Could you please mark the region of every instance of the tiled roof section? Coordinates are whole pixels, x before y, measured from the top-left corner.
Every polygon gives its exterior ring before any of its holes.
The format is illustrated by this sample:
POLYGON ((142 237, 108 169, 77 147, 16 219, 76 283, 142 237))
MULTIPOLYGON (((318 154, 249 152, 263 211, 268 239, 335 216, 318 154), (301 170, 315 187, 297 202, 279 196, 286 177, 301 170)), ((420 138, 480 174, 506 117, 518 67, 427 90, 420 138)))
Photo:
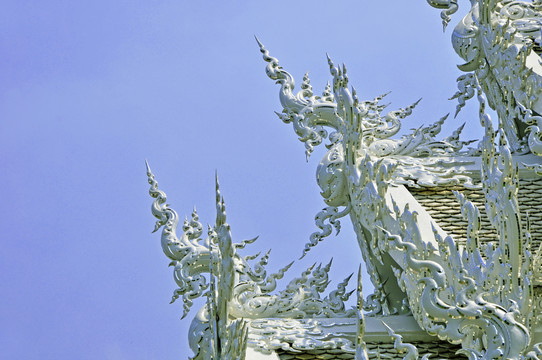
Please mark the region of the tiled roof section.
MULTIPOLYGON (((480 240, 484 242, 497 240, 497 234, 495 230, 491 225, 487 216, 484 203, 485 199, 481 189, 476 190, 468 189, 461 187, 424 187, 420 188, 409 188, 409 190, 416 199, 428 212, 444 231, 445 231, 461 244, 466 243, 466 235, 467 223, 462 217, 459 204, 451 190, 457 190, 463 193, 469 201, 473 202, 479 209, 481 216, 481 223, 480 240)), ((542 178, 538 179, 528 179, 520 180, 519 193, 518 197, 523 223, 525 226, 525 216, 528 210, 531 221, 531 233, 535 249, 539 248, 542 237, 542 178)))
MULTIPOLYGON (((281 360, 353 360, 356 354, 345 352, 342 350, 316 350, 306 351, 299 353, 287 352, 281 350, 277 352, 281 360)), ((444 341, 437 341, 433 343, 413 343, 418 349, 420 357, 427 354, 432 354, 431 358, 440 359, 468 359, 464 356, 455 353, 461 348, 459 346, 450 344, 444 341)), ((374 360, 379 358, 377 354, 380 354, 380 359, 396 359, 401 360, 405 355, 397 352, 392 343, 370 343, 366 345, 370 354, 369 359, 374 360)))

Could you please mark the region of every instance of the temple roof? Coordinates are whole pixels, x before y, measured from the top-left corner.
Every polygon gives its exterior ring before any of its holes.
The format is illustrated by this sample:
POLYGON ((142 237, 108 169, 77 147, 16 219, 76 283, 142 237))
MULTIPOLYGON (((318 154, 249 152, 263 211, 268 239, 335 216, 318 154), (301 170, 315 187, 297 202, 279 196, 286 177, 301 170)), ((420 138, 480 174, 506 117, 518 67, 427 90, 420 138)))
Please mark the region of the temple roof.
MULTIPOLYGON (((462 186, 438 186, 436 187, 408 187, 410 192, 445 232, 452 236, 459 244, 464 245, 467 237, 467 222, 461 214, 461 206, 453 192, 454 190, 462 193, 480 210, 481 221, 480 242, 498 241, 498 235, 496 229, 491 226, 485 207, 485 197, 482 189, 469 189, 462 186)), ((533 239, 533 248, 538 249, 542 240, 542 202, 542 179, 519 179, 518 199, 521 216, 529 215, 531 235, 533 239)))

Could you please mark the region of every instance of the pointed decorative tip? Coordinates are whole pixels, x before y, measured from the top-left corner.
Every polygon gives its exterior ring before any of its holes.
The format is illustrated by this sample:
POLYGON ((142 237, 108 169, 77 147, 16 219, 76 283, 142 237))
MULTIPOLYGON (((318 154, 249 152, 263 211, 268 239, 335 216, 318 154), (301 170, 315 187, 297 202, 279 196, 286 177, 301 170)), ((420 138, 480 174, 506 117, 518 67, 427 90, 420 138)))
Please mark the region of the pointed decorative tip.
POLYGON ((454 119, 457 118, 458 115, 460 111, 460 109, 457 109, 454 115, 454 119))
POLYGON ((422 99, 422 98, 418 99, 414 104, 414 105, 418 105, 422 99))
POLYGON ((264 46, 255 34, 254 33, 254 37, 260 48, 260 49, 264 49, 264 46))
POLYGON ((151 171, 148 161, 145 159, 146 170, 149 175, 151 172, 151 171))
POLYGON ((394 333, 393 329, 389 326, 382 320, 381 319, 381 323, 387 328, 389 335, 395 334, 394 333))
POLYGON ((328 64, 331 68, 334 67, 333 61, 332 60, 329 54, 326 51, 326 56, 328 64))

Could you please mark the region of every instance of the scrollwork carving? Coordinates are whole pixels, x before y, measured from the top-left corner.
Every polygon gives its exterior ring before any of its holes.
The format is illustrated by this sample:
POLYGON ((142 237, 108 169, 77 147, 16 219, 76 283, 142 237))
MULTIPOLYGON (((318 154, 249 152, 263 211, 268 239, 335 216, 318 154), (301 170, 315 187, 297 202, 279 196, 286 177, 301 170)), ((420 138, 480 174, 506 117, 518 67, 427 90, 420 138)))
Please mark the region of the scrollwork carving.
MULTIPOLYGON (((384 259, 376 244, 374 227, 388 211, 385 200, 386 187, 391 183, 411 183, 415 185, 462 184, 473 187, 472 178, 450 168, 446 169, 441 164, 458 160, 434 157, 462 154, 462 148, 472 141, 462 141, 458 138, 464 126, 459 127, 452 135, 440 140, 435 139, 448 115, 427 126, 423 126, 398 139, 391 138, 401 129, 401 120, 411 115, 420 100, 409 106, 382 114, 387 105, 380 104, 386 95, 378 96, 372 100, 360 101, 354 88, 350 91, 346 66, 336 66, 328 55, 328 63, 332 77, 332 96, 328 88, 323 92, 327 94, 324 98, 294 95, 294 78, 280 66, 277 59, 270 56, 268 50, 258 41, 265 62, 267 75, 281 85, 280 96, 283 111, 279 116, 283 121, 293 124, 294 131, 305 144, 307 157, 311 154, 314 147, 322 143, 329 135, 328 151, 320 162, 317 169, 317 181, 322 190, 321 194, 328 206, 316 215, 316 225, 320 230, 312 234, 304 250, 303 256, 314 246, 332 233, 333 228, 340 230, 339 218, 349 214, 353 222, 364 259, 368 267, 372 282, 377 289, 390 287, 402 294, 393 280, 388 281, 393 275, 388 258, 384 259)), ((406 311, 403 306, 404 294, 392 300, 385 300, 380 296, 371 297, 369 304, 385 314, 406 311), (381 299, 385 303, 376 306, 375 299, 381 299)), ((382 296, 389 296, 390 288, 381 292, 382 296)), ((305 77, 304 84, 309 80, 305 77)))
MULTIPOLYGON (((542 154, 540 125, 528 122, 532 113, 542 114, 542 77, 541 52, 542 5, 537 2, 502 0, 494 1, 471 1, 471 10, 456 26, 452 35, 452 43, 455 50, 465 63, 457 67, 468 73, 457 78, 459 90, 453 97, 458 99, 457 113, 473 95, 473 80, 475 76, 488 100, 488 105, 498 113, 502 128, 512 151, 520 153, 530 151, 538 155, 542 154)), ((452 9, 452 4, 448 1, 429 1, 429 5, 439 8, 452 9)))
POLYGON ((174 279, 179 287, 175 290, 172 302, 178 298, 183 298, 184 318, 191 307, 193 300, 206 294, 208 300, 207 305, 198 312, 191 325, 191 347, 195 354, 194 360, 202 360, 212 356, 219 356, 224 359, 242 359, 239 354, 244 354, 248 324, 245 319, 267 317, 281 318, 324 317, 348 317, 354 314, 354 309, 346 309, 344 304, 353 293, 346 290, 350 276, 340 283, 335 290, 324 296, 330 282, 328 276, 332 263, 312 265, 298 277, 290 281, 284 290, 275 293, 277 281, 283 277, 294 262, 288 264, 275 273, 267 274, 266 267, 269 257, 269 252, 263 255, 252 268, 248 261, 256 259, 259 255, 243 257, 237 252, 257 240, 256 238, 236 243, 232 242, 231 230, 226 221, 225 203, 216 180, 216 204, 217 214, 214 227, 209 225, 206 238, 202 240, 203 229, 196 211, 192 212, 191 219, 184 221, 181 235, 177 236, 178 214, 166 204, 166 194, 158 189, 158 185, 147 163, 147 174, 150 186, 149 194, 155 199, 152 205, 152 213, 158 220, 155 227, 155 232, 162 227, 162 248, 174 267, 174 279))
MULTIPOLYGON (((512 152, 521 150, 522 146, 515 122, 510 117, 524 121, 536 133, 537 115, 506 94, 506 104, 515 104, 512 108, 498 110, 505 102, 497 102, 497 92, 486 94, 500 79, 495 79, 494 72, 497 67, 515 60, 494 55, 489 62, 481 55, 500 48, 495 39, 507 38, 510 24, 504 23, 489 35, 485 25, 491 14, 491 5, 484 4, 482 9, 473 8, 470 15, 473 22, 465 21, 454 34, 457 46, 467 62, 462 68, 471 72, 460 79, 459 90, 454 96, 459 102, 456 112, 476 93, 480 106, 480 121, 487 131, 479 147, 462 153, 462 148, 469 143, 458 140, 464 125, 443 140, 434 140, 447 116, 428 126, 424 126, 398 139, 391 138, 400 130, 401 119, 409 115, 417 104, 381 116, 384 106, 378 104, 383 97, 363 102, 358 99, 354 87, 350 92, 346 66, 336 66, 328 56, 334 99, 303 101, 293 95, 293 77, 278 66, 278 60, 270 57, 266 49, 259 43, 265 61, 276 69, 280 68, 282 78, 290 81, 281 83, 282 118, 292 120, 297 135, 309 133, 318 135, 313 137, 300 136, 300 140, 305 143, 308 156, 329 134, 322 127, 330 128, 328 151, 318 168, 317 177, 324 200, 329 206, 315 218, 320 230, 306 246, 305 253, 331 232, 333 223, 324 224, 323 220, 332 218, 342 208, 350 215, 367 268, 377 291, 368 298, 367 305, 374 313, 389 314, 405 311, 405 303, 424 330, 450 342, 462 344, 462 353, 473 359, 522 358, 528 346, 530 335, 525 325, 531 317, 531 292, 528 278, 532 267, 529 231, 522 230, 517 201, 518 171, 512 160, 512 152), (401 190, 392 190, 401 182, 413 186, 432 186, 451 184, 482 188, 486 199, 486 211, 501 238, 499 244, 479 244, 480 224, 478 209, 460 193, 456 194, 468 223, 466 248, 460 248, 452 238, 444 235, 431 218, 420 220, 418 211, 410 210, 415 204, 414 200, 399 199, 401 190), (467 157, 482 154, 481 180, 476 185, 470 174, 457 173, 461 162, 474 162, 467 157), (485 113, 486 101, 498 111, 500 119, 498 153, 495 146, 496 139, 489 115, 485 113)), ((501 8, 503 16, 521 18, 520 11, 511 6, 501 8)), ((451 2, 435 3, 443 8, 452 9, 451 2)), ((526 53, 520 51, 517 55, 524 65, 526 53)), ((512 78, 507 78, 511 86, 515 86, 512 78)))

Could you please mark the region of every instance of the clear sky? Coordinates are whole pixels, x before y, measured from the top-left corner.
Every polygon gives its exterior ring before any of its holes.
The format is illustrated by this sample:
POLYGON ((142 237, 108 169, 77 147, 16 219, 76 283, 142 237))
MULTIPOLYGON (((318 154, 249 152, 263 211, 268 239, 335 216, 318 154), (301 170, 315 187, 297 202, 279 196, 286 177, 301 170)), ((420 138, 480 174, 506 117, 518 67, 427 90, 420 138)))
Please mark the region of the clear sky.
MULTIPOLYGON (((199 305, 181 322, 182 303, 168 304, 175 287, 167 260, 160 248, 159 234, 151 234, 154 225, 144 163, 147 158, 172 207, 184 218, 196 204, 203 223, 214 222, 214 171, 218 170, 235 241, 260 235, 259 241, 244 251, 245 255, 272 248, 269 269, 277 269, 297 258, 314 227, 314 215, 324 206, 314 176, 321 150, 306 164, 303 144, 298 141, 290 125, 283 124, 272 111, 281 111, 277 86, 265 76, 265 65, 252 35, 256 34, 286 70, 291 71, 300 85, 303 74, 309 70, 315 92, 321 92, 329 76, 325 53, 329 53, 336 63, 345 62, 360 99, 370 99, 392 89, 390 111, 424 98, 412 116, 404 121, 405 130, 430 123, 455 109, 455 102, 446 100, 456 91, 455 78, 461 74, 455 65, 461 62, 449 44, 452 27, 443 34, 439 12, 422 1, 203 1, 163 0, 27 1, 15 0, 2 3, 0 16, 0 158, 2 199, 0 269, 0 357, 7 359, 186 359, 191 353, 187 345, 188 326, 199 305)), ((356 270, 361 256, 347 219, 340 237, 327 239, 292 268, 285 278, 297 275, 312 263, 335 257, 330 290, 347 275, 356 270)), ((473 104, 444 126, 443 137, 467 120, 465 139, 481 137, 473 104)), ((365 275, 365 296, 373 289, 365 275)))

